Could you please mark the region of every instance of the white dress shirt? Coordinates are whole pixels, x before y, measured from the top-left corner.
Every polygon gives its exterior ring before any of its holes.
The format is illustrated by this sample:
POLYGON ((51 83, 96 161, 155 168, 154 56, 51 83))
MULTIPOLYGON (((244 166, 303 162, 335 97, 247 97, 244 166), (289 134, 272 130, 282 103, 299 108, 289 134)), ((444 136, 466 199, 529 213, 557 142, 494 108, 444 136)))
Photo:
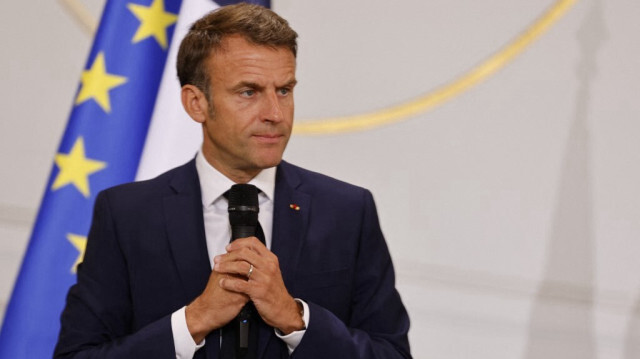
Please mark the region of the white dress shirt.
MULTIPOLYGON (((225 248, 231 237, 231 228, 228 217, 228 202, 223 195, 235 183, 223 175, 207 162, 201 149, 195 159, 201 190, 207 249, 211 267, 213 267, 213 258, 218 255, 226 253, 225 248)), ((258 217, 264 232, 266 245, 270 250, 272 239, 273 213, 276 167, 263 170, 249 182, 260 190, 258 197, 260 209, 258 217)), ((196 344, 193 339, 188 329, 185 314, 185 306, 172 314, 171 320, 174 343, 176 351, 176 359, 191 359, 197 350, 204 346, 205 341, 196 344)), ((300 342, 306 330, 297 331, 283 337, 276 329, 276 335, 286 343, 290 355, 300 342)), ((296 299, 302 304, 304 309, 303 320, 306 328, 309 322, 309 314, 308 305, 303 301, 296 299)))

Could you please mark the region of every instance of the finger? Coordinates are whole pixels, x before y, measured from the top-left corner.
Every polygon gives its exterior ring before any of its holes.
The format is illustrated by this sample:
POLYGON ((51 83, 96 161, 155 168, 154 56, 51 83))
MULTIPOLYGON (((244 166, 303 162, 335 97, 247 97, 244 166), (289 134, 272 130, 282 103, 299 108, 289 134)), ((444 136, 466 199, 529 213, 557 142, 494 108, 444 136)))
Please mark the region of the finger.
POLYGON ((250 297, 249 291, 250 293, 251 285, 245 280, 239 279, 232 277, 225 277, 220 279, 219 283, 220 287, 231 292, 240 293, 244 294, 250 297))
POLYGON ((251 264, 245 261, 226 261, 224 262, 216 263, 214 266, 214 270, 219 273, 226 274, 238 275, 240 277, 247 279, 255 273, 255 267, 251 264))
POLYGON ((264 261, 258 253, 247 247, 240 247, 242 248, 214 257, 214 262, 215 264, 219 263, 239 261, 244 261, 252 264, 255 266, 260 266, 264 261))
POLYGON ((247 237, 234 241, 227 246, 229 257, 225 257, 225 260, 244 260, 252 264, 258 268, 268 270, 274 267, 271 262, 275 263, 275 267, 279 267, 278 263, 278 259, 276 255, 264 246, 265 245, 254 237, 247 237))
POLYGON ((233 262, 233 264, 229 263, 225 263, 218 265, 213 269, 217 272, 232 276, 243 281, 251 281, 255 285, 266 285, 268 286, 272 279, 268 272, 263 271, 256 267, 246 262, 233 262))
POLYGON ((269 251, 261 241, 257 237, 253 236, 254 237, 249 237, 237 239, 228 244, 225 248, 228 252, 232 252, 240 249, 245 247, 249 248, 254 251, 261 255, 269 251))

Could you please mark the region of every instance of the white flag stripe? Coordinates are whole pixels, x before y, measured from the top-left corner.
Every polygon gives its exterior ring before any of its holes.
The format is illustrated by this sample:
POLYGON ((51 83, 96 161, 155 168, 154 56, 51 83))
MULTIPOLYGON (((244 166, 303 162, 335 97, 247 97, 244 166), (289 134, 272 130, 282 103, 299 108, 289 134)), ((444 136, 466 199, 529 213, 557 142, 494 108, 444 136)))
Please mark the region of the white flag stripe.
POLYGON ((177 78, 176 61, 179 45, 192 23, 208 12, 218 7, 215 3, 209 0, 183 0, 180 12, 160 86, 152 118, 135 180, 142 180, 152 178, 169 169, 184 163, 193 157, 197 151, 202 141, 201 126, 192 120, 183 109, 180 98, 180 86, 177 78))

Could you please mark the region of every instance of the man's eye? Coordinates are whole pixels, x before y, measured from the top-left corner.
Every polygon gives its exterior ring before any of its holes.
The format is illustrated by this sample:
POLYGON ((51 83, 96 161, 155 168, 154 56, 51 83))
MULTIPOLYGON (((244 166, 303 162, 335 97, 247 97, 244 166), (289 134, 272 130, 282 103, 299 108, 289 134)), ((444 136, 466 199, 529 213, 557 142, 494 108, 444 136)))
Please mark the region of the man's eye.
POLYGON ((255 93, 255 91, 253 90, 246 90, 241 92, 241 95, 245 97, 250 97, 254 95, 255 93))
POLYGON ((286 88, 282 88, 278 90, 279 94, 284 96, 285 95, 289 94, 290 93, 290 89, 286 88))

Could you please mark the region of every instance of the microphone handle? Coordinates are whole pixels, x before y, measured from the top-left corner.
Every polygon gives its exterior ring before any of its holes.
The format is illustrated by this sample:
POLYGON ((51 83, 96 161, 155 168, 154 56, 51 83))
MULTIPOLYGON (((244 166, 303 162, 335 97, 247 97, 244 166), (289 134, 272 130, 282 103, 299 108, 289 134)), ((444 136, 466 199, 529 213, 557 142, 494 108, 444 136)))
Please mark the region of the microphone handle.
POLYGON ((249 342, 249 333, 251 313, 250 305, 248 304, 244 306, 237 318, 238 330, 238 336, 237 340, 238 346, 237 348, 238 352, 238 357, 242 359, 248 350, 249 342))
POLYGON ((236 225, 231 228, 232 232, 231 241, 235 240, 235 239, 248 237, 255 236, 256 230, 256 226, 254 225, 236 225))
MULTIPOLYGON (((237 357, 242 358, 247 354, 249 343, 249 335, 250 321, 252 314, 251 303, 246 304, 236 318, 236 322, 238 327, 237 334, 237 357)), ((257 226, 253 225, 236 225, 231 227, 232 231, 231 241, 240 238, 255 236, 257 226)))

